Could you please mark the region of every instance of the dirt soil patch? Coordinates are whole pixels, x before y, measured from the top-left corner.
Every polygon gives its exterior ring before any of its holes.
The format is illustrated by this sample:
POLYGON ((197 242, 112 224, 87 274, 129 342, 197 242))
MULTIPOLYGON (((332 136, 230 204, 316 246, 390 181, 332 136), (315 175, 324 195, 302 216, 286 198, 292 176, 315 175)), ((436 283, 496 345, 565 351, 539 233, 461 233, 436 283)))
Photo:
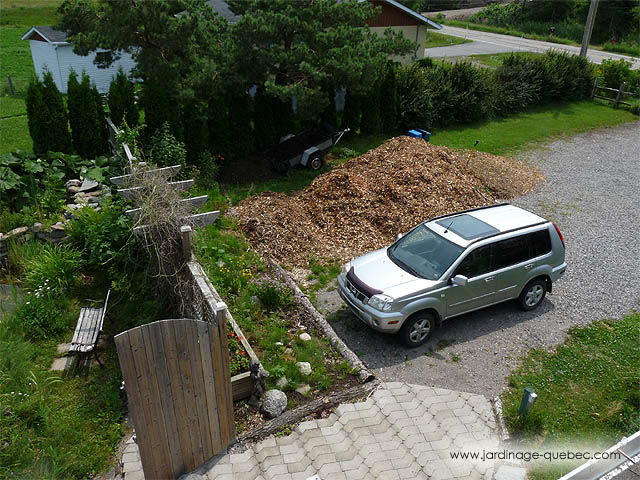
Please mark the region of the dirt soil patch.
POLYGON ((309 187, 291 195, 267 192, 248 198, 237 206, 239 225, 255 249, 288 266, 308 267, 309 258, 347 260, 362 253, 390 244, 398 233, 407 231, 422 221, 431 217, 488 204, 532 191, 542 177, 536 168, 517 161, 476 151, 467 168, 467 155, 417 139, 402 136, 391 139, 384 144, 316 178, 309 187))

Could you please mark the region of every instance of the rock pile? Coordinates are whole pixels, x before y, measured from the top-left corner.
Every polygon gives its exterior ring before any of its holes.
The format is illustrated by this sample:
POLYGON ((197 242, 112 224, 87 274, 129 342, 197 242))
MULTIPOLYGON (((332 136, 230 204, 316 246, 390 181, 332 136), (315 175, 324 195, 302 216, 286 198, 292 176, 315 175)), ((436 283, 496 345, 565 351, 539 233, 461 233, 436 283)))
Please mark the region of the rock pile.
POLYGON ((520 162, 477 152, 467 168, 467 156, 414 138, 396 137, 377 148, 316 178, 308 188, 290 195, 268 192, 244 200, 237 208, 240 227, 256 250, 290 266, 306 267, 311 256, 324 259, 335 258, 344 261, 362 253, 390 244, 398 233, 407 231, 422 221, 435 216, 479 206, 532 189, 541 177, 537 170, 520 162))
POLYGON ((101 187, 99 183, 90 179, 78 180, 80 179, 71 179, 65 183, 67 194, 69 200, 64 213, 66 219, 74 218, 74 211, 82 207, 87 206, 95 209, 99 211, 101 205, 105 198, 111 195, 108 187, 104 186, 101 187))

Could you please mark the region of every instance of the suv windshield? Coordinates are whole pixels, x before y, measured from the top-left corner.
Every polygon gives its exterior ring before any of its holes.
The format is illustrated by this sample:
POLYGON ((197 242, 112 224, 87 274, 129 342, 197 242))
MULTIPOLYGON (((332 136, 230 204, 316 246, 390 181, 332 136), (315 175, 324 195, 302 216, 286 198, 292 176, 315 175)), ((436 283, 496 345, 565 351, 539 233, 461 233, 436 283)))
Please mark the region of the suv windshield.
POLYGON ((453 243, 432 231, 422 224, 387 249, 388 256, 395 264, 412 274, 419 277, 431 280, 438 280, 465 249, 453 243))

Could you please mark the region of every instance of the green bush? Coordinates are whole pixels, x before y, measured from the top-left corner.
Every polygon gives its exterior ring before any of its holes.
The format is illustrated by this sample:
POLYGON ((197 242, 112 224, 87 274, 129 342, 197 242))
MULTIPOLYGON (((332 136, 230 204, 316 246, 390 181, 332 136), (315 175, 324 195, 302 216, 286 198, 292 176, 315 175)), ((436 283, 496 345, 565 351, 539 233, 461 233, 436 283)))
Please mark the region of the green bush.
POLYGON ((240 160, 244 159, 253 151, 254 143, 253 131, 251 125, 251 112, 249 100, 249 96, 246 92, 242 91, 230 94, 229 99, 228 111, 229 119, 229 138, 234 140, 230 144, 232 155, 234 160, 240 160))
POLYGON ((384 133, 392 133, 397 129, 398 111, 398 96, 397 73, 397 65, 393 62, 388 62, 387 67, 386 74, 381 87, 381 113, 383 129, 384 133))
POLYGON ((54 81, 51 72, 45 71, 42 83, 34 78, 28 88, 26 102, 29 130, 33 142, 35 154, 44 154, 50 151, 70 152, 71 148, 71 139, 68 127, 68 119, 63 98, 54 81))
POLYGON ((636 70, 631 70, 631 63, 621 59, 617 60, 606 59, 597 68, 597 74, 601 79, 599 85, 611 88, 618 89, 623 82, 626 82, 625 91, 630 92, 636 97, 640 96, 640 71, 636 70))
POLYGON ((21 330, 25 338, 32 340, 45 339, 56 335, 67 329, 67 319, 65 315, 65 309, 60 300, 55 298, 36 293, 31 295, 26 296, 23 303, 18 307, 9 321, 12 323, 14 328, 21 330))
POLYGON ((120 126, 125 121, 129 127, 133 128, 138 125, 139 117, 138 107, 135 100, 135 96, 134 85, 129 80, 123 70, 119 68, 118 73, 110 85, 108 101, 110 117, 116 126, 120 126))
POLYGON ((630 101, 631 105, 629 108, 630 112, 634 114, 635 115, 640 115, 640 99, 635 99, 635 100, 630 101))
POLYGON ((255 133, 255 146, 258 151, 262 151, 269 147, 277 142, 275 125, 273 111, 273 98, 266 93, 264 86, 260 86, 257 90, 254 100, 254 115, 253 117, 255 133))
POLYGON ((360 130, 363 97, 362 96, 347 90, 345 97, 345 104, 341 124, 341 128, 350 128, 353 134, 360 130))
POLYGON ((231 142, 229 134, 229 122, 228 111, 225 103, 219 96, 211 96, 208 101, 208 108, 207 112, 208 126, 209 151, 215 156, 218 156, 223 163, 230 159, 231 146, 231 142))
POLYGON ((208 137, 207 106, 205 102, 197 101, 194 100, 186 103, 184 107, 184 117, 183 121, 184 129, 184 147, 186 151, 186 161, 192 165, 196 165, 201 155, 208 150, 209 142, 208 137))
POLYGON ((77 250, 65 245, 53 245, 46 243, 34 242, 37 247, 31 250, 24 260, 24 267, 25 271, 24 280, 27 287, 38 296, 56 297, 62 295, 64 291, 73 286, 82 265, 82 254, 77 250))
POLYGON ((380 105, 381 103, 381 81, 377 81, 372 85, 371 89, 363 99, 361 104, 362 116, 360 126, 361 133, 368 135, 379 133, 382 131, 382 122, 380 105))
POLYGON ((71 127, 73 146, 78 154, 87 158, 94 158, 108 151, 108 132, 101 98, 96 88, 91 86, 90 77, 83 71, 80 84, 78 81, 76 72, 72 70, 69 76, 67 100, 67 106, 69 114, 69 123, 71 127))
POLYGON ((256 295, 260 300, 264 308, 269 311, 273 311, 282 308, 286 308, 292 306, 294 303, 294 298, 291 290, 273 283, 268 282, 256 285, 255 290, 256 295))
POLYGON ((150 143, 149 155, 151 163, 157 166, 163 167, 175 165, 186 165, 186 151, 184 143, 177 140, 175 136, 171 133, 169 123, 165 122, 157 132, 153 136, 150 143))

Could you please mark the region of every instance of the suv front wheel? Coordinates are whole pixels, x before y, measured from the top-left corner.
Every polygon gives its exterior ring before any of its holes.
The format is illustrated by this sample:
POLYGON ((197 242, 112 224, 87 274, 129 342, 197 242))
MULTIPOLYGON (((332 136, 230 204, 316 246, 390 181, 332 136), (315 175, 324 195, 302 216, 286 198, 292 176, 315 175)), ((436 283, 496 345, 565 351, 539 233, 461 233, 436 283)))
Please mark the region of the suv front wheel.
POLYGON ((421 312, 407 319, 404 323, 400 331, 401 339, 405 345, 411 348, 417 347, 424 344, 436 326, 435 316, 431 313, 427 312, 421 312))
POLYGON ((543 300, 546 294, 547 289, 546 282, 541 278, 533 280, 526 285, 518 299, 518 303, 521 309, 527 311, 537 308, 543 300))

